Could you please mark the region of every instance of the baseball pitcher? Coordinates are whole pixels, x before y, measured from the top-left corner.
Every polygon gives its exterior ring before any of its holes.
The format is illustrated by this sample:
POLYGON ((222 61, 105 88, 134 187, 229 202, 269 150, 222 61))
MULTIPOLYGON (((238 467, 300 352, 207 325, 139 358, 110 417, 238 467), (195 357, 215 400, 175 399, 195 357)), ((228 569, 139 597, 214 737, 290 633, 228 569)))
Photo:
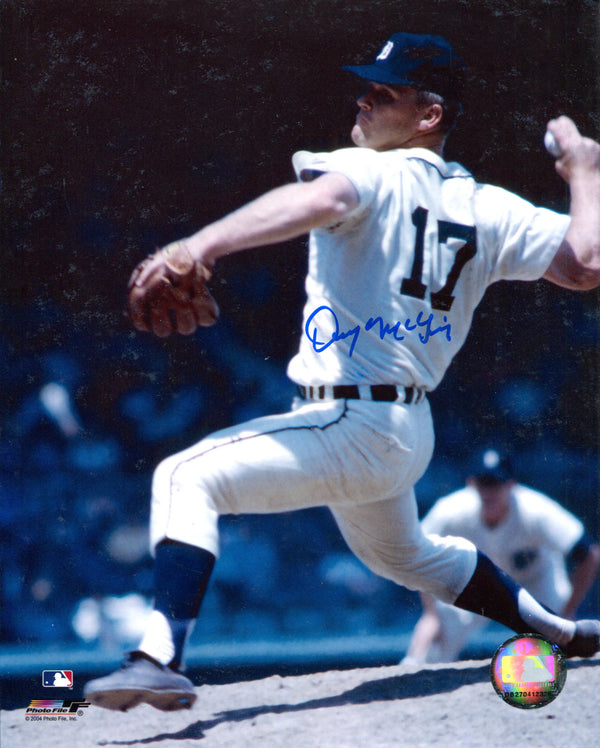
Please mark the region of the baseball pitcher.
POLYGON ((310 234, 306 295, 300 347, 287 371, 299 390, 291 411, 225 429, 164 460, 155 471, 152 489, 151 539, 155 562, 155 604, 142 642, 119 671, 86 684, 85 698, 100 706, 123 711, 143 702, 163 710, 190 708, 195 698, 194 686, 180 671, 187 636, 196 617, 219 549, 218 517, 224 514, 280 512, 316 506, 329 506, 349 547, 373 571, 410 589, 428 593, 442 601, 501 622, 519 633, 536 632, 558 644, 567 656, 590 656, 600 649, 600 621, 570 621, 549 612, 465 539, 425 535, 420 527, 413 488, 430 461, 435 440, 427 394, 436 387, 468 334, 473 313, 489 285, 500 280, 532 281, 543 277, 564 288, 586 291, 600 285, 600 144, 581 135, 572 120, 562 116, 548 124, 557 145, 556 171, 570 186, 571 203, 569 216, 538 207, 501 188, 479 183, 463 166, 443 160, 444 141, 459 114, 464 65, 452 47, 441 36, 393 34, 372 63, 347 68, 366 82, 351 135, 354 146, 328 153, 299 152, 292 157, 297 180, 276 189, 151 256, 134 271, 130 284, 130 315, 135 328, 160 335, 187 334, 218 319, 218 306, 206 288, 221 256, 310 234))

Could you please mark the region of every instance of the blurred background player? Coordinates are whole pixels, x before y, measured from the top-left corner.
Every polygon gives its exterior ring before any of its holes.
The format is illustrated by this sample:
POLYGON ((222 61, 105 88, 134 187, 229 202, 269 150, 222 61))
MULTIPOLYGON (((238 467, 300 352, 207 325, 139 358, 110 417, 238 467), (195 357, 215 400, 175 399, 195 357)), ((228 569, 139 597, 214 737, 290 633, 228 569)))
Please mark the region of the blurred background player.
MULTIPOLYGON (((500 450, 489 448, 474 456, 465 487, 439 499, 431 508, 421 523, 426 534, 459 536, 468 539, 537 599, 553 611, 566 618, 574 619, 578 608, 593 584, 600 567, 600 547, 587 533, 581 521, 551 498, 516 481, 510 458, 500 450)), ((458 659, 470 636, 488 624, 489 620, 476 614, 446 604, 427 594, 421 594, 423 613, 416 626, 404 663, 413 664, 454 661, 458 659)))

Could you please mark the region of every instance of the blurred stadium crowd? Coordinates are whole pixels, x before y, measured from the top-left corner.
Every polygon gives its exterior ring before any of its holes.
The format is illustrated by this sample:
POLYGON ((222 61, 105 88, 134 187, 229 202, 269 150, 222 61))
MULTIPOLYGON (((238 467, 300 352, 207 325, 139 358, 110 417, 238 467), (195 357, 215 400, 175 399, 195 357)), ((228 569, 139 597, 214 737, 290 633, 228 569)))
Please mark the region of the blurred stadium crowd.
MULTIPOLYGON (((66 643, 119 650, 135 645, 151 600, 152 571, 146 536, 152 468, 161 458, 219 428, 259 415, 286 409, 295 392, 282 362, 265 355, 227 319, 192 338, 164 343, 123 330, 101 338, 89 329, 99 321, 74 324, 56 302, 46 302, 41 325, 39 306, 31 305, 25 313, 8 304, 3 307, 5 337, 0 342, 3 370, 5 417, 1 450, 0 545, 2 628, 0 644, 66 643), (22 333, 27 329, 39 332, 25 344, 22 333)), ((433 463, 417 488, 422 514, 438 496, 462 485, 468 452, 485 438, 514 447, 517 470, 524 481, 551 494, 583 519, 592 533, 599 535, 597 408, 585 400, 591 393, 582 384, 599 361, 586 355, 548 360, 543 334, 522 341, 523 349, 511 353, 522 361, 513 373, 500 373, 492 353, 480 358, 470 353, 450 371, 447 382, 431 398, 437 429, 437 448, 433 463), (580 405, 578 421, 569 416, 564 403, 580 405), (528 378, 522 370, 534 360, 538 366, 528 378)), ((253 637, 408 630, 420 612, 415 595, 373 575, 347 551, 327 510, 314 510, 268 517, 222 518, 223 550, 194 636, 253 637)), ((577 339, 584 349, 594 351, 595 324, 580 307, 577 339)), ((246 282, 256 287, 260 279, 250 273, 246 282)), ((597 591, 588 604, 599 606, 597 591)))

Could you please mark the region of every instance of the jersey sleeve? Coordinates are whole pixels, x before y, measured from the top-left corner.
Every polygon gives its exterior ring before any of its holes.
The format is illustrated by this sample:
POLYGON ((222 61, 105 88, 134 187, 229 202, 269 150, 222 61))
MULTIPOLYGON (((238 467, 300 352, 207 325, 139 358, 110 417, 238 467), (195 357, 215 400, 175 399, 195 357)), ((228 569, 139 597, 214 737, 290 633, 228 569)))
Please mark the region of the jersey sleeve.
POLYGON ((433 534, 442 535, 452 534, 453 530, 453 520, 456 514, 455 509, 461 503, 458 493, 438 499, 431 507, 420 523, 425 534, 433 534))
POLYGON ((332 172, 341 173, 349 179, 355 188, 359 198, 359 205, 348 217, 353 216, 364 211, 374 201, 381 186, 381 175, 373 158, 374 152, 369 149, 355 148, 346 148, 327 153, 314 153, 306 151, 299 151, 293 155, 292 162, 297 178, 301 181, 310 181, 325 173, 332 172))
POLYGON ((570 222, 570 217, 545 208, 536 207, 526 200, 504 189, 489 185, 480 185, 476 193, 476 209, 479 220, 478 225, 484 227, 478 238, 483 241, 492 260, 490 283, 502 280, 515 280, 532 281, 541 278, 548 268, 566 233, 570 222))
POLYGON ((540 493, 523 487, 521 493, 524 511, 529 512, 535 517, 535 524, 537 535, 545 540, 546 544, 566 557, 579 541, 584 537, 585 531, 583 523, 574 515, 555 501, 540 493))
POLYGON ((421 524, 424 534, 430 534, 445 535, 445 518, 439 510, 438 506, 434 505, 423 518, 421 524))

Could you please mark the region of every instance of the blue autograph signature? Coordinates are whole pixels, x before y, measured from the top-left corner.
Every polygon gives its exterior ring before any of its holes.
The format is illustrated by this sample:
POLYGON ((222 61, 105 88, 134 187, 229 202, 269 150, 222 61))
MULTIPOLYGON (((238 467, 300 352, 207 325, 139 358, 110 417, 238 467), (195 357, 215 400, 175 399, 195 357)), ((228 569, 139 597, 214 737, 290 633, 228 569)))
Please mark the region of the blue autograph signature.
MULTIPOLYGON (((350 338, 349 358, 353 355, 362 327, 358 325, 347 331, 340 331, 338 319, 334 311, 328 306, 320 306, 309 316, 305 325, 305 333, 317 353, 324 352, 331 344, 350 338), (319 323, 332 329, 326 340, 320 340, 319 323)), ((413 323, 408 317, 403 324, 399 321, 392 324, 385 322, 380 316, 370 317, 364 326, 366 333, 374 329, 383 341, 388 335, 397 341, 405 340, 406 334, 416 331, 421 344, 426 344, 433 336, 444 333, 447 341, 451 342, 451 324, 444 315, 443 319, 444 325, 435 326, 433 312, 426 318, 421 310, 413 323)))

